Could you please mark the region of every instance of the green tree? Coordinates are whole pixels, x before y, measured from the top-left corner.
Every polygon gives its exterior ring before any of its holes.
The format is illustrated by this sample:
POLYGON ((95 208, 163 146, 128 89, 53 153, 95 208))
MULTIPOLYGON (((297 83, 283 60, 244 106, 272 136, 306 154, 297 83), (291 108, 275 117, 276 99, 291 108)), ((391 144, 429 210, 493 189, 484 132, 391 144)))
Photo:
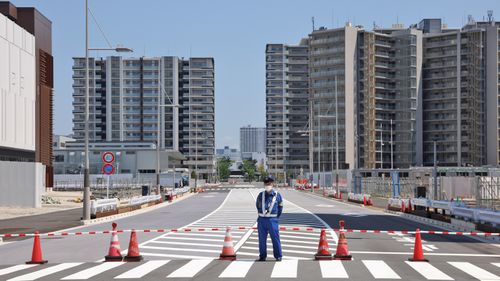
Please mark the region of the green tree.
POLYGON ((248 181, 251 182, 255 180, 256 170, 256 161, 254 160, 243 160, 243 163, 241 169, 245 174, 247 178, 248 181))
POLYGON ((261 178, 262 179, 268 176, 268 174, 263 163, 260 163, 257 168, 258 175, 259 173, 261 178))
POLYGON ((225 181, 229 178, 230 174, 230 170, 229 169, 233 161, 231 161, 228 157, 224 157, 219 159, 218 158, 217 163, 218 177, 220 181, 225 181))

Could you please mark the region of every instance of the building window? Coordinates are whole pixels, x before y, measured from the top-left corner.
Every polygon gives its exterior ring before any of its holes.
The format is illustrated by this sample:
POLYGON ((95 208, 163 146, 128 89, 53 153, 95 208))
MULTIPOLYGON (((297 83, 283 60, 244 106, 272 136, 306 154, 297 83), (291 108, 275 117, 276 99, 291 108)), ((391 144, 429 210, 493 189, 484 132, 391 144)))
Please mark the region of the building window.
POLYGON ((57 162, 64 162, 64 155, 55 155, 54 161, 57 162))

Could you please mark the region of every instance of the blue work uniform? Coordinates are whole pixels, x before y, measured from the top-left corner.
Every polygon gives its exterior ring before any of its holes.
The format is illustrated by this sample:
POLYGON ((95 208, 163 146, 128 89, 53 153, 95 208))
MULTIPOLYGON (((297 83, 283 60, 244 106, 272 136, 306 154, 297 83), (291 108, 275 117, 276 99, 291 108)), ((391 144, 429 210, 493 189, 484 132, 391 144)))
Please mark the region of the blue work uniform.
POLYGON ((283 201, 281 195, 273 189, 270 193, 263 191, 257 196, 256 203, 256 207, 258 211, 259 218, 258 219, 258 225, 259 247, 260 258, 267 258, 267 235, 269 232, 273 246, 273 256, 277 259, 282 257, 282 253, 281 244, 279 236, 279 217, 281 216, 283 208, 283 201))

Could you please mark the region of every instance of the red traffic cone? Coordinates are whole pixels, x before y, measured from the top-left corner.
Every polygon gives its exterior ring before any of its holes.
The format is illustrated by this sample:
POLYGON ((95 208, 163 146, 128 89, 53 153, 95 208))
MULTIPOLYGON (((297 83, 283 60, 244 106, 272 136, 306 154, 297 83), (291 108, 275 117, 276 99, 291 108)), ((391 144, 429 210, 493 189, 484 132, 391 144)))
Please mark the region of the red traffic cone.
POLYGON ((124 257, 124 261, 129 262, 134 262, 141 261, 144 259, 143 258, 140 254, 139 248, 137 240, 136 233, 135 229, 133 229, 131 233, 128 251, 127 255, 124 257))
POLYGON ((321 230, 320 239, 317 252, 315 255, 315 260, 332 260, 332 255, 329 250, 329 246, 327 240, 326 231, 323 229, 321 230))
POLYGON ((363 199, 363 205, 367 206, 365 205, 367 205, 366 196, 364 196, 363 199))
POLYGON ((120 245, 117 234, 116 229, 117 225, 116 223, 112 223, 113 230, 112 233, 109 250, 108 255, 105 256, 105 261, 122 261, 123 258, 121 254, 120 245))
POLYGON ((405 204, 403 200, 402 198, 402 200, 401 203, 402 201, 401 206, 401 212, 405 212, 405 204))
POLYGON ((232 236, 230 232, 230 227, 227 227, 222 252, 220 255, 220 260, 236 260, 236 256, 233 245, 233 241, 232 236))
POLYGON ((422 243, 421 238, 420 229, 417 229, 416 232, 415 236, 414 253, 413 258, 409 258, 409 262, 410 261, 428 262, 427 258, 426 260, 423 254, 422 243))
POLYGON ((43 264, 47 263, 47 260, 43 260, 41 246, 39 234, 39 231, 35 231, 34 241, 32 255, 31 261, 27 261, 26 264, 43 264))
POLYGON ((348 249, 347 240, 344 233, 344 224, 345 224, 343 220, 342 219, 339 223, 340 225, 339 238, 335 255, 334 254, 334 259, 337 260, 352 260, 352 256, 350 254, 348 249))
POLYGON ((339 199, 342 199, 342 194, 343 193, 339 192, 339 199))

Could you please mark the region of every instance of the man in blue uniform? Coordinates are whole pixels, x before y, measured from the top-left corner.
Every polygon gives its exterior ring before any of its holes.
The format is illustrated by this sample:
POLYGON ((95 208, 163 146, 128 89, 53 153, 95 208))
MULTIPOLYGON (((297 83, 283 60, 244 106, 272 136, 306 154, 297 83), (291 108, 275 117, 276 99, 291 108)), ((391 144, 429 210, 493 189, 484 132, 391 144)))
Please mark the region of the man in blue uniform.
POLYGON ((279 234, 279 217, 281 216, 283 208, 283 201, 281 195, 273 189, 274 180, 270 177, 264 178, 264 184, 265 190, 258 195, 256 201, 256 207, 258 211, 258 225, 259 247, 259 257, 258 261, 265 261, 267 256, 267 235, 270 234, 273 246, 273 254, 277 262, 282 260, 282 252, 279 234))

